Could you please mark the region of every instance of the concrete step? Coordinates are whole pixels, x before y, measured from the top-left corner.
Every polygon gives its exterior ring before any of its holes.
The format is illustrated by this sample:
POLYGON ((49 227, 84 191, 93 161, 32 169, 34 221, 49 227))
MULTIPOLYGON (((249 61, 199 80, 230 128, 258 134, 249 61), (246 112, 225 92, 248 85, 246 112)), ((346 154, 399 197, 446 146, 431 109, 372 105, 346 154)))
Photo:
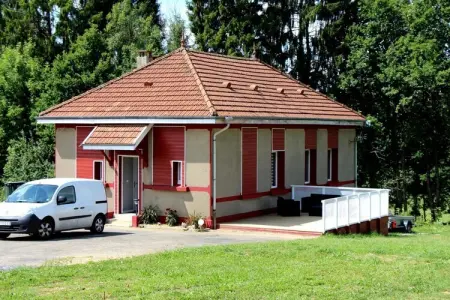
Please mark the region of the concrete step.
POLYGON ((118 227, 131 227, 132 225, 132 217, 136 214, 117 214, 113 216, 115 217, 113 218, 108 220, 107 224, 111 226, 118 227))

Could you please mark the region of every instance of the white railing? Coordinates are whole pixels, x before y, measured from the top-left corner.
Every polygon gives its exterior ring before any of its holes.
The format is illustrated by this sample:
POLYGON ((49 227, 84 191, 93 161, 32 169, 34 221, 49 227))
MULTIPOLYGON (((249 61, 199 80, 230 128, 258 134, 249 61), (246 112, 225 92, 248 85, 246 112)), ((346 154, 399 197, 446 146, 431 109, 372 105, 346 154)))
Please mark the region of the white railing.
POLYGON ((322 200, 322 210, 323 232, 330 230, 339 228, 383 217, 389 215, 389 189, 383 189, 354 188, 350 187, 332 187, 310 186, 294 185, 292 188, 292 198, 301 202, 301 198, 308 197, 312 194, 335 195, 340 197, 322 200))

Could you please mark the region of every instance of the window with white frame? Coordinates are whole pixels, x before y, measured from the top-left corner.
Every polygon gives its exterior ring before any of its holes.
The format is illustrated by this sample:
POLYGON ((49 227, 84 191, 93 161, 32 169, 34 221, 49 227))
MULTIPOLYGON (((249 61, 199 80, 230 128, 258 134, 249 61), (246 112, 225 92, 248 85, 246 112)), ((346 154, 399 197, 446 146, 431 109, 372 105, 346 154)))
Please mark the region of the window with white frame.
POLYGON ((182 162, 180 161, 172 161, 172 186, 181 186, 182 184, 182 162))
POLYGON ((331 181, 332 179, 332 149, 328 149, 327 156, 327 177, 328 181, 331 181))
POLYGON ((277 172, 278 163, 277 158, 277 152, 272 152, 271 155, 271 186, 272 188, 276 188, 278 183, 277 172))
POLYGON ((305 184, 309 184, 310 182, 310 150, 308 149, 306 150, 305 151, 305 184))
POLYGON ((93 164, 93 179, 98 180, 104 181, 103 180, 103 176, 104 172, 103 161, 94 161, 93 164))

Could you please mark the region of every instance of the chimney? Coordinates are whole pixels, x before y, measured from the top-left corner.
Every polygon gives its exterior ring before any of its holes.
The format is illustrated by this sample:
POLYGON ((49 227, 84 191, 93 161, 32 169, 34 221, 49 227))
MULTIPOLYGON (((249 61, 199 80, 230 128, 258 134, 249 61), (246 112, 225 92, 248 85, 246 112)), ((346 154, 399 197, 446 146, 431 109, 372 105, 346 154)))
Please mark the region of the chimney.
POLYGON ((139 49, 137 58, 136 60, 137 64, 137 68, 140 68, 146 65, 150 62, 152 61, 152 55, 151 51, 144 50, 140 50, 139 49))

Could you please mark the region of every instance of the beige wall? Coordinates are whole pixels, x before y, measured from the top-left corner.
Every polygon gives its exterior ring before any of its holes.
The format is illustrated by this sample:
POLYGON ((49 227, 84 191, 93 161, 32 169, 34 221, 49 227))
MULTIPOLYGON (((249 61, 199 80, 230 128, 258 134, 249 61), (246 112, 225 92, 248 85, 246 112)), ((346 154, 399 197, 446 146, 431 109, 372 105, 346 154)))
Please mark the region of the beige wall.
MULTIPOLYGON (((256 211, 269 209, 276 208, 278 196, 266 196, 255 199, 243 200, 238 200, 226 202, 221 202, 217 203, 217 217, 221 217, 231 215, 239 214, 256 211)), ((282 196, 286 199, 290 199, 290 193, 282 196)))
POLYGON ((186 131, 186 186, 203 187, 208 187, 210 183, 210 133, 208 130, 200 129, 191 129, 186 131))
POLYGON ((354 144, 355 136, 355 129, 339 129, 338 154, 338 181, 345 181, 354 180, 355 167, 354 162, 354 152, 355 142, 354 144))
POLYGON ((208 193, 204 192, 184 192, 162 191, 149 190, 145 189, 143 195, 143 203, 144 207, 151 205, 157 205, 162 215, 163 215, 167 208, 175 209, 180 217, 187 217, 195 212, 196 214, 200 214, 204 217, 210 217, 210 197, 208 193))
POLYGON ((328 179, 327 169, 328 159, 327 155, 328 147, 328 131, 325 129, 317 129, 317 147, 316 151, 317 155, 317 162, 316 181, 317 185, 323 185, 327 183, 328 179))
POLYGON ((76 132, 75 128, 59 128, 56 130, 55 161, 55 177, 76 177, 76 132))
POLYGON ((271 163, 272 141, 271 129, 258 129, 258 135, 257 146, 258 144, 257 153, 257 172, 257 192, 268 192, 271 188, 271 163))
POLYGON ((105 158, 105 182, 108 183, 114 183, 115 178, 114 163, 111 167, 109 163, 105 158))
MULTIPOLYGON (((216 147, 217 145, 217 198, 241 195, 241 133, 239 129, 229 129, 217 136, 216 147)), ((219 130, 214 130, 213 133, 217 132, 219 130)))
POLYGON ((285 138, 285 184, 288 189, 292 185, 300 185, 304 184, 304 169, 305 131, 302 129, 286 129, 285 138))
POLYGON ((115 211, 114 206, 114 189, 110 188, 105 188, 105 190, 107 198, 107 207, 108 205, 107 211, 109 212, 113 212, 115 211))

